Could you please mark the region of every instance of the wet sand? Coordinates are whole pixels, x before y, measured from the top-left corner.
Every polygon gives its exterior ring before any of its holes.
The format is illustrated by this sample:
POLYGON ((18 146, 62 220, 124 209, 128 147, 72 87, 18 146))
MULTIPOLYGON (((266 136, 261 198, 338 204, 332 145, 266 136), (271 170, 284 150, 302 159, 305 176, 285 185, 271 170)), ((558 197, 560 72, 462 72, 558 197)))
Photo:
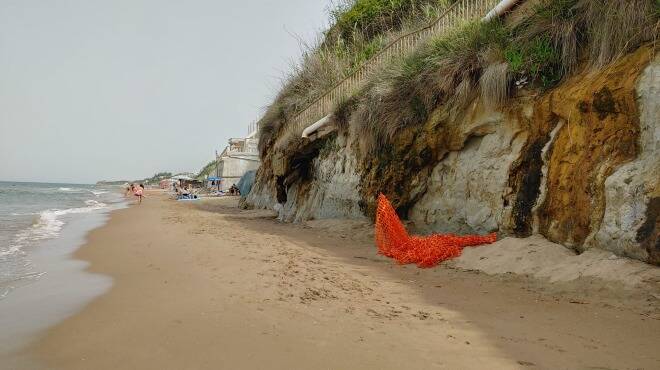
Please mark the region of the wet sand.
POLYGON ((101 295, 111 287, 113 281, 107 276, 88 273, 84 271, 89 264, 85 261, 72 259, 71 255, 85 243, 84 239, 88 232, 102 225, 108 217, 104 213, 91 213, 70 221, 59 237, 45 241, 29 250, 30 263, 38 273, 39 277, 14 289, 4 298, 0 300, 0 369, 4 369, 3 361, 7 355, 23 347, 46 329, 77 312, 93 299, 101 295))
POLYGON ((16 369, 429 369, 522 369, 649 369, 660 368, 658 300, 654 292, 627 290, 590 279, 559 285, 509 274, 495 276, 457 269, 451 264, 423 271, 413 266, 399 266, 376 254, 368 224, 357 222, 312 222, 306 225, 279 224, 267 211, 238 211, 233 198, 181 204, 153 194, 141 205, 114 212, 106 225, 92 232, 75 257, 91 262, 90 271, 113 277, 113 287, 77 314, 54 327, 16 357, 16 369))

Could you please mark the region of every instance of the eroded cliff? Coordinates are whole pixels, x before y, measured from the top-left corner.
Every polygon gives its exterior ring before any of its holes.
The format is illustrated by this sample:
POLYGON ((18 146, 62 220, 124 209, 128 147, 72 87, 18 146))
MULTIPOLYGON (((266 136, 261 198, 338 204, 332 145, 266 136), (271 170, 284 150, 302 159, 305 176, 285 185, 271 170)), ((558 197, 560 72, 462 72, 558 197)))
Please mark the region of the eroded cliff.
POLYGON ((426 123, 399 131, 388 150, 367 156, 359 147, 359 139, 341 131, 301 146, 316 147, 299 158, 286 163, 283 176, 265 176, 248 197, 248 202, 257 207, 273 207, 279 210, 282 219, 289 221, 334 217, 371 217, 377 192, 383 192, 391 198, 399 213, 410 220, 419 231, 474 233, 497 231, 504 235, 526 236, 535 232, 578 251, 594 247, 660 265, 657 236, 659 203, 657 182, 660 166, 658 151, 659 82, 660 60, 651 61, 653 54, 651 47, 643 47, 601 70, 585 69, 545 93, 522 90, 503 107, 495 108, 478 97, 463 111, 451 113, 441 107, 433 111, 426 123))

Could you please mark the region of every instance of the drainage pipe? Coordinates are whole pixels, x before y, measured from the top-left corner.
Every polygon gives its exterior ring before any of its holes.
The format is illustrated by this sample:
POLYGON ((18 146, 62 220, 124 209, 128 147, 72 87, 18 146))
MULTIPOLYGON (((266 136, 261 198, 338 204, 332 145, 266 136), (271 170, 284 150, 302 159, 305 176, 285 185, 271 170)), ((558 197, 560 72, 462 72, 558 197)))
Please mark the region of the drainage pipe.
MULTIPOLYGON (((482 18, 482 22, 486 22, 496 17, 500 16, 513 7, 519 0, 502 0, 482 18)), ((320 119, 320 120, 303 130, 302 138, 307 138, 313 133, 330 122, 331 114, 330 114, 320 119)))
POLYGON ((503 0, 499 3, 485 15, 482 19, 483 22, 486 22, 492 19, 500 16, 513 7, 519 0, 503 0))
POLYGON ((332 114, 329 114, 322 118, 318 121, 304 129, 302 133, 302 138, 307 138, 313 133, 324 126, 330 122, 331 122, 331 118, 332 114))

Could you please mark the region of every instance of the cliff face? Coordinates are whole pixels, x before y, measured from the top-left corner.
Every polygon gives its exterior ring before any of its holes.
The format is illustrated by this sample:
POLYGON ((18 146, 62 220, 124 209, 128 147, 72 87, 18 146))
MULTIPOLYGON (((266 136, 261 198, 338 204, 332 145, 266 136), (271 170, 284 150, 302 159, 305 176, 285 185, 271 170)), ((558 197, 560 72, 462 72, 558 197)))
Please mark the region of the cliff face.
POLYGON ((519 156, 530 135, 525 129, 530 120, 530 107, 524 103, 518 110, 527 112, 509 112, 505 113, 486 108, 478 102, 470 108, 459 127, 463 129, 456 136, 461 139, 460 147, 447 153, 445 157, 433 166, 431 174, 427 181, 426 192, 412 208, 409 216, 421 230, 428 232, 442 230, 459 233, 484 233, 496 230, 510 222, 505 214, 510 214, 511 204, 503 199, 508 190, 509 173, 513 164, 519 156))
POLYGON ((284 185, 285 180, 268 182, 274 177, 268 176, 262 176, 257 182, 247 198, 247 203, 257 208, 275 208, 279 213, 279 217, 282 221, 293 222, 298 222, 310 219, 329 218, 365 218, 361 209, 361 200, 356 190, 359 185, 360 177, 357 167, 357 160, 351 148, 346 146, 345 137, 333 138, 324 142, 327 146, 319 151, 307 164, 306 176, 298 176, 289 184, 284 185), (275 206, 278 202, 282 206, 275 206))
POLYGON ((280 215, 284 220, 297 221, 313 218, 371 216, 376 195, 381 191, 390 197, 400 213, 409 218, 417 229, 426 232, 483 233, 496 230, 507 235, 524 236, 537 232, 549 239, 580 251, 594 247, 660 265, 660 251, 657 240, 660 199, 657 183, 660 176, 659 132, 660 102, 660 59, 650 62, 651 50, 642 48, 600 71, 579 73, 548 92, 537 96, 522 92, 503 108, 490 108, 477 97, 465 111, 449 115, 439 108, 423 126, 400 132, 390 150, 370 156, 360 155, 358 138, 348 138, 344 134, 325 139, 325 148, 313 154, 304 175, 262 176, 247 201, 257 207, 272 207, 279 200, 280 215))
POLYGON ((280 214, 281 220, 297 222, 309 219, 330 218, 359 218, 363 217, 360 207, 360 197, 356 189, 359 183, 360 177, 357 171, 357 161, 350 149, 344 146, 343 138, 339 138, 330 149, 323 150, 318 157, 314 158, 311 164, 311 170, 314 179, 309 179, 305 182, 299 181, 292 184, 287 191, 287 200, 280 214))
POLYGON ((558 132, 549 159, 547 182, 548 193, 539 211, 540 231, 552 240, 582 249, 585 241, 592 231, 597 230, 603 217, 605 202, 605 180, 619 166, 634 159, 637 155, 640 123, 635 90, 639 74, 648 63, 649 52, 642 50, 599 73, 593 74, 584 73, 576 75, 547 96, 542 103, 548 106, 545 119, 557 119, 562 126, 558 132))
POLYGON ((637 103, 639 123, 636 132, 637 155, 630 161, 620 166, 605 180, 601 206, 603 214, 599 229, 592 233, 585 244, 609 250, 619 255, 623 255, 660 265, 660 245, 658 240, 660 216, 660 188, 658 184, 660 176, 660 61, 657 57, 639 76, 634 97, 637 103))

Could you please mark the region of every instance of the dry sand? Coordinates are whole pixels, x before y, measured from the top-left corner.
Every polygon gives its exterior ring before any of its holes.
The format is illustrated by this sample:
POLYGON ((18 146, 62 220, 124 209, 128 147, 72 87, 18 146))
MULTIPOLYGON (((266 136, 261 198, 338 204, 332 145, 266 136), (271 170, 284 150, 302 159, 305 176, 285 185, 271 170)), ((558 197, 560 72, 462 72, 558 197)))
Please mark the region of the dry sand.
MULTIPOLYGON (((304 369, 656 369, 660 368, 660 319, 657 284, 648 272, 631 286, 595 277, 551 280, 546 274, 528 278, 491 267, 498 276, 463 269, 499 256, 471 255, 509 246, 507 242, 475 249, 460 260, 433 269, 421 270, 413 266, 399 266, 376 254, 369 227, 365 222, 317 221, 301 225, 279 224, 267 211, 238 211, 233 198, 188 203, 175 202, 160 196, 149 196, 143 204, 113 213, 108 224, 92 232, 86 245, 75 256, 91 262, 91 271, 112 276, 115 286, 76 315, 53 328, 19 356, 33 368, 58 369, 304 369)), ((533 275, 542 268, 522 270, 533 275)))

